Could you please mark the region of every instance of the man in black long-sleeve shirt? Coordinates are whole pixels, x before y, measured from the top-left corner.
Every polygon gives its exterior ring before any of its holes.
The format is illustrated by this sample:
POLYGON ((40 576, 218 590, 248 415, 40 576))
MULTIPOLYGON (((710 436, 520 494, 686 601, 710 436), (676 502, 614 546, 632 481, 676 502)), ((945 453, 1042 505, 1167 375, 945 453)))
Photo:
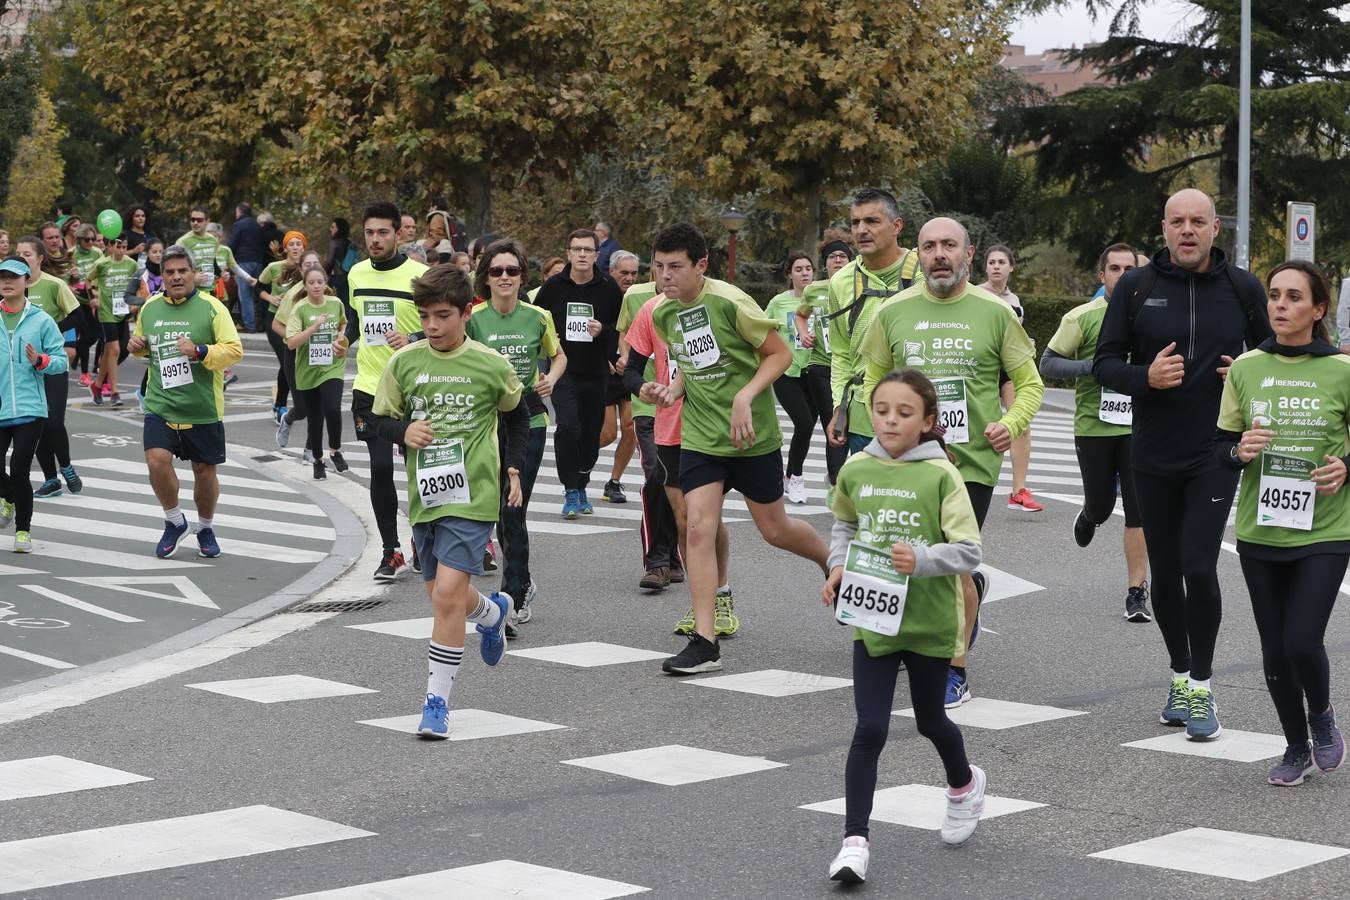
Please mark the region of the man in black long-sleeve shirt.
POLYGON ((568 240, 568 266, 544 283, 534 303, 550 313, 568 360, 567 371, 555 386, 551 397, 558 422, 554 438, 557 473, 567 493, 561 514, 569 519, 594 512, 585 491, 599 452, 599 441, 604 419, 606 388, 612 365, 618 355, 617 323, 623 297, 615 281, 594 267, 600 243, 594 231, 584 229, 573 231, 568 240))
POLYGON ((1149 265, 1124 274, 1112 292, 1099 337, 1093 372, 1100 384, 1133 397, 1132 469, 1153 579, 1154 612, 1170 656, 1172 682, 1160 722, 1185 727, 1191 740, 1211 740, 1221 733, 1210 682, 1222 608, 1216 563, 1239 475, 1215 462, 1214 441, 1223 380, 1233 359, 1270 336, 1262 285, 1252 274, 1230 265, 1222 251, 1211 248, 1219 226, 1212 199, 1199 190, 1186 189, 1168 199, 1162 225, 1168 248, 1155 254, 1149 265))

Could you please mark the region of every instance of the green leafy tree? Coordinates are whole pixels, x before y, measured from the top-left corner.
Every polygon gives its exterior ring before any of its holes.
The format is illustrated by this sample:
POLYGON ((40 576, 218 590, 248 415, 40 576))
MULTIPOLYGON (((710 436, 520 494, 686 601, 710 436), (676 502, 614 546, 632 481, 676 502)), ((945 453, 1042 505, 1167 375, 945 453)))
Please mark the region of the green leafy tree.
MULTIPOLYGON (((11 174, 21 138, 29 132, 33 120, 39 72, 37 56, 30 42, 24 42, 7 52, 0 45, 0 205, 4 204, 11 187, 11 174)), ((0 3, 0 23, 4 23, 10 4, 0 3)))
POLYGON ((39 90, 35 97, 35 106, 30 132, 17 141, 15 155, 8 171, 10 190, 0 213, 0 221, 12 230, 33 231, 49 216, 63 189, 64 162, 59 149, 66 130, 58 120, 54 106, 45 93, 39 90))
MULTIPOLYGON (((1114 10, 1111 37, 1101 45, 1072 52, 1070 59, 1099 67, 1112 84, 1078 90, 1047 105, 1026 107, 1002 115, 999 128, 1005 139, 1035 145, 1038 175, 1064 187, 1038 214, 1059 226, 1059 232, 1085 264, 1112 240, 1125 239, 1156 247, 1163 204, 1173 189, 1192 184, 1213 184, 1221 213, 1235 211, 1238 155, 1239 0, 1197 1, 1180 34, 1169 40, 1150 40, 1137 35, 1141 0, 1091 0, 1090 7, 1103 14, 1114 10)), ((1341 4, 1297 0, 1287 3, 1254 3, 1252 48, 1253 120, 1251 192, 1253 259, 1264 263, 1283 256, 1282 241, 1270 237, 1281 233, 1286 200, 1310 200, 1319 203, 1323 247, 1346 246, 1350 231, 1350 25, 1336 14, 1341 4)), ((1059 4, 1045 1, 1029 5, 1042 8, 1059 4)))

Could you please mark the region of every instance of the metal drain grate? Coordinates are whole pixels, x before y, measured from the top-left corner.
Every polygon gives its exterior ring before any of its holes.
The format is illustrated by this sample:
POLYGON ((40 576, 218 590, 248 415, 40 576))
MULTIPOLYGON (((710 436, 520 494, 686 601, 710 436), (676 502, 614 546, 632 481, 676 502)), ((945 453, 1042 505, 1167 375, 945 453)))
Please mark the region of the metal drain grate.
POLYGON ((273 454, 266 454, 262 455, 250 457, 256 462, 264 463, 283 460, 284 457, 273 454))
POLYGON ((375 600, 331 601, 322 602, 306 603, 287 609, 287 613, 350 612, 374 609, 383 605, 388 601, 383 599, 375 600))

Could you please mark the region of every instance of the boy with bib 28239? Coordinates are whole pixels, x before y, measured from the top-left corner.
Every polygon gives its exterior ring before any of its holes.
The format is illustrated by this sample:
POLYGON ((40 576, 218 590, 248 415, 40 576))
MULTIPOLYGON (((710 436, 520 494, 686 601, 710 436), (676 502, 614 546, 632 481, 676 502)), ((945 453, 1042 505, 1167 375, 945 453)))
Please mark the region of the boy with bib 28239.
POLYGON ((870 413, 875 437, 841 466, 831 507, 836 520, 832 529, 828 578, 821 593, 825 604, 833 604, 837 621, 854 626, 853 671, 857 722, 846 765, 845 842, 829 869, 831 879, 853 883, 864 881, 869 857, 868 832, 879 758, 888 736, 896 680, 902 667, 907 671, 918 732, 932 741, 941 758, 949 788, 941 839, 948 844, 963 844, 974 831, 984 806, 986 775, 968 762, 960 729, 947 717, 944 702, 950 659, 964 651, 964 601, 959 575, 973 571, 981 560, 980 532, 961 474, 949 459, 942 439, 934 432, 938 402, 935 386, 917 369, 905 369, 883 376, 871 394, 870 413))
POLYGON ((407 345, 392 356, 379 381, 370 424, 383 439, 406 446, 409 515, 434 616, 426 697, 418 733, 425 737, 443 739, 449 736, 448 698, 463 655, 466 621, 478 626, 482 659, 494 667, 504 653, 504 633, 513 598, 495 592, 489 597, 478 593, 469 578, 481 574, 487 542, 498 515, 501 491, 499 476, 498 417, 501 412, 505 426, 509 506, 521 505, 520 473, 528 437, 529 415, 522 398, 523 388, 509 360, 494 350, 465 336, 465 327, 474 292, 467 276, 453 264, 440 264, 412 281, 412 294, 426 339, 407 345))

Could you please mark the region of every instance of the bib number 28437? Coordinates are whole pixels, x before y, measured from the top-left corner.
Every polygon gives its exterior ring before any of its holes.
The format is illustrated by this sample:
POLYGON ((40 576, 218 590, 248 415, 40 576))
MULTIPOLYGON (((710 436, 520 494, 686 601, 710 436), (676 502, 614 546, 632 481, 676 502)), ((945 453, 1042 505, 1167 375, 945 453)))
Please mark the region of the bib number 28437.
POLYGON ((938 402, 937 424, 944 429, 944 441, 949 444, 961 444, 968 443, 970 439, 970 425, 965 380, 961 378, 934 379, 933 383, 936 390, 938 402))
POLYGON ((1100 421, 1109 424, 1125 426, 1132 426, 1132 397, 1104 389, 1101 393, 1098 417, 1100 421))
POLYGON ((422 506, 429 509, 450 504, 469 504, 471 497, 464 458, 462 440, 456 440, 446 444, 418 450, 416 473, 418 491, 422 506))
POLYGON ((836 606, 836 621, 884 635, 893 636, 899 632, 908 590, 908 576, 895 571, 889 551, 880 550, 857 542, 851 542, 848 548, 836 606))

